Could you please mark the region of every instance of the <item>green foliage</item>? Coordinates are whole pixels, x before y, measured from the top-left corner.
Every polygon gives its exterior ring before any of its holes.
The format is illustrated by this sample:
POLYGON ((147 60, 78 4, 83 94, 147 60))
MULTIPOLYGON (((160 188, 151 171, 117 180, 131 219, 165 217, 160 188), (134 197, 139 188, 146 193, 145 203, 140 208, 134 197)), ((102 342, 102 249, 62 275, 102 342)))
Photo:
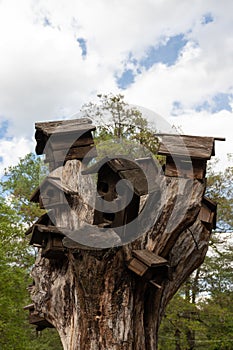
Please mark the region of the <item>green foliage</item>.
POLYGON ((36 159, 34 155, 31 154, 20 160, 19 165, 9 168, 2 182, 0 197, 0 299, 0 350, 57 350, 62 349, 59 338, 55 330, 48 332, 44 331, 42 337, 37 337, 35 328, 29 325, 28 320, 28 311, 24 311, 23 307, 31 302, 27 288, 31 281, 29 274, 35 259, 35 253, 34 249, 30 247, 24 233, 29 224, 40 214, 40 210, 36 206, 31 210, 26 210, 28 201, 31 191, 35 189, 38 185, 38 175, 40 160, 36 159))
POLYGON ((38 157, 31 153, 22 158, 16 166, 9 167, 5 172, 3 179, 0 183, 2 190, 2 196, 7 197, 9 202, 11 202, 11 206, 19 216, 19 221, 23 221, 24 223, 31 224, 35 219, 41 215, 42 211, 39 209, 37 204, 32 203, 31 202, 29 206, 29 199, 34 190, 38 187, 41 180, 44 176, 44 166, 42 160, 38 157))
POLYGON ((97 145, 98 152, 103 156, 111 154, 126 154, 131 155, 135 158, 146 156, 151 153, 156 155, 158 148, 158 139, 154 136, 155 130, 143 116, 140 110, 127 104, 124 99, 124 96, 120 94, 116 95, 109 94, 107 95, 98 94, 99 102, 96 104, 91 102, 83 106, 82 109, 83 116, 91 118, 98 127, 95 137, 95 141, 97 145))
POLYGON ((233 188, 232 184, 233 174, 233 166, 229 166, 223 171, 216 173, 213 166, 209 168, 207 181, 207 190, 206 195, 218 203, 218 232, 225 232, 233 229, 233 188))
POLYGON ((205 331, 205 327, 201 319, 200 311, 195 304, 193 304, 188 301, 183 297, 177 293, 168 306, 166 310, 163 321, 160 328, 159 349, 164 349, 168 350, 173 349, 191 349, 193 345, 194 341, 196 337, 202 338, 205 331))
POLYGON ((181 288, 169 304, 166 310, 166 314, 162 321, 160 329, 159 345, 159 349, 174 350, 200 349, 219 350, 229 350, 233 349, 233 310, 232 302, 233 294, 233 273, 232 275, 233 248, 231 234, 232 230, 233 204, 233 187, 232 183, 233 175, 233 167, 229 167, 224 171, 216 173, 213 167, 209 170, 208 181, 206 195, 218 203, 218 215, 217 232, 212 233, 209 252, 202 266, 197 270, 193 274, 189 279, 181 288))

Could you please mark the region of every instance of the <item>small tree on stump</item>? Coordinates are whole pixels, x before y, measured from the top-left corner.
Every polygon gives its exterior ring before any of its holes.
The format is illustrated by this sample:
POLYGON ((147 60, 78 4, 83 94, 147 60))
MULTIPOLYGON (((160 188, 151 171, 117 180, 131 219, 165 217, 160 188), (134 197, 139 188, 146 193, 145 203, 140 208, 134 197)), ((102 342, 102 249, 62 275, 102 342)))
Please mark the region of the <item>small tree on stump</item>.
MULTIPOLYGON (((155 187, 141 202, 141 213, 147 207, 146 216, 141 216, 134 228, 140 233, 134 238, 122 245, 116 239, 118 231, 110 226, 109 230, 111 237, 103 235, 102 240, 113 239, 113 244, 95 250, 95 244, 86 245, 79 242, 76 236, 81 231, 82 238, 89 234, 90 240, 95 238, 96 227, 93 223, 94 210, 89 201, 95 201, 90 189, 90 175, 81 176, 81 172, 83 168, 80 159, 67 160, 61 171, 63 187, 68 194, 72 194, 69 203, 70 208, 59 211, 59 215, 55 213, 55 227, 63 228, 64 235, 69 234, 63 240, 62 253, 57 258, 45 257, 43 242, 32 272, 34 286, 30 289, 35 310, 57 329, 65 350, 95 350, 99 349, 114 350, 156 350, 158 329, 166 306, 181 285, 204 260, 211 231, 211 225, 204 224, 200 215, 205 189, 205 179, 198 176, 182 176, 182 172, 187 164, 180 166, 178 176, 159 172, 154 182, 155 187), (81 181, 83 192, 79 192, 81 181)), ((32 229, 33 233, 39 227, 45 234, 49 229, 38 224, 32 229)), ((50 180, 53 186, 59 176, 56 172, 50 180)), ((97 231, 98 236, 103 231, 97 231)), ((50 228, 51 233, 55 230, 50 228)), ((128 230, 129 234, 135 235, 128 230)))

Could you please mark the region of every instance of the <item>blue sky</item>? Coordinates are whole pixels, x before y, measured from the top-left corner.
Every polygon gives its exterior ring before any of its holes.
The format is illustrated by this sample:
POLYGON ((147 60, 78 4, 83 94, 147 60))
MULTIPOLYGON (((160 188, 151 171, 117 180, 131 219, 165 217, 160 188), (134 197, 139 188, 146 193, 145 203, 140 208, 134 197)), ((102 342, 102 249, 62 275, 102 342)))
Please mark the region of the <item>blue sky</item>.
POLYGON ((94 1, 72 0, 68 1, 42 0, 24 0, 20 2, 13 0, 2 0, 0 4, 0 47, 2 53, 0 63, 1 89, 0 112, 0 174, 4 167, 14 164, 29 151, 34 150, 34 122, 39 121, 67 118, 77 113, 83 104, 95 100, 97 93, 124 93, 127 102, 151 109, 150 117, 157 124, 157 114, 171 125, 176 124, 186 133, 201 135, 225 136, 228 140, 217 147, 217 155, 225 162, 226 154, 232 152, 233 140, 231 131, 233 126, 232 112, 233 100, 233 25, 232 20, 233 4, 231 0, 209 0, 190 3, 182 0, 165 1, 137 0, 127 0, 120 2, 104 0, 94 1))

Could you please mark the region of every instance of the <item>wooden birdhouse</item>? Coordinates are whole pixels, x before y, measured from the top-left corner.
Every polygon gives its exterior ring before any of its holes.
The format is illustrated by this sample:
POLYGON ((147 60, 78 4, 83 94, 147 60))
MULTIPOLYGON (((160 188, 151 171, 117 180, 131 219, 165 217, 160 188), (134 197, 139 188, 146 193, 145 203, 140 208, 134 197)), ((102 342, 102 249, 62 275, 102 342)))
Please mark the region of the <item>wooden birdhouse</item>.
POLYGON ((41 248, 42 246, 43 236, 36 228, 41 225, 42 226, 48 226, 53 225, 53 224, 50 218, 50 214, 49 216, 48 213, 45 213, 31 226, 29 228, 24 234, 28 236, 31 235, 30 241, 30 245, 41 248))
POLYGON ((92 133, 96 128, 91 124, 91 120, 87 118, 82 118, 80 119, 67 120, 48 122, 41 122, 35 124, 36 131, 35 135, 36 143, 36 154, 40 155, 45 153, 46 157, 45 161, 49 163, 50 172, 51 171, 58 167, 63 165, 68 160, 77 159, 82 161, 85 157, 86 162, 96 156, 96 151, 93 140, 92 133))
POLYGON ((66 253, 67 249, 63 246, 62 241, 65 236, 65 229, 54 226, 48 214, 46 213, 40 218, 28 229, 26 233, 27 235, 31 234, 31 238, 29 244, 42 249, 41 254, 44 257, 50 259, 64 258, 66 253))
POLYGON ((61 178, 50 175, 46 177, 46 178, 41 184, 33 193, 30 198, 31 203, 32 202, 39 203, 40 207, 40 208, 45 209, 44 208, 48 209, 53 208, 60 205, 66 205, 67 203, 67 198, 70 194, 71 195, 76 193, 70 188, 66 185, 65 185, 61 179, 61 178))
POLYGON ((207 197, 203 197, 202 204, 199 214, 199 218, 202 222, 207 228, 207 229, 211 230, 216 228, 216 222, 217 204, 208 198, 207 197))
POLYGON ((148 183, 148 192, 146 193, 156 191, 158 190, 157 178, 158 179, 162 169, 161 166, 157 160, 151 157, 143 157, 145 158, 140 158, 135 160, 135 161, 139 166, 142 170, 145 175, 146 175, 146 179, 148 183))
POLYGON ((41 331, 46 328, 54 328, 54 326, 47 320, 46 319, 44 313, 39 313, 39 312, 35 310, 35 306, 34 304, 30 304, 26 306, 25 305, 24 310, 29 310, 29 323, 38 327, 36 329, 37 331, 41 331))
POLYGON ((173 177, 181 177, 202 179, 205 178, 207 161, 215 154, 214 145, 215 147, 215 140, 223 141, 223 138, 206 137, 183 135, 161 134, 157 135, 161 140, 158 153, 160 155, 166 156, 165 175, 173 177))
POLYGON ((94 213, 94 225, 100 225, 113 228, 122 227, 133 220, 138 216, 140 200, 140 196, 144 195, 148 193, 148 186, 146 177, 139 165, 132 161, 120 157, 112 159, 106 157, 100 162, 82 172, 84 174, 98 173, 97 188, 96 209, 94 213), (127 180, 128 182, 121 183, 120 188, 117 183, 121 180, 127 180), (133 198, 129 201, 130 196, 133 198), (104 200, 105 204, 101 201, 104 200))
POLYGON ((132 257, 128 263, 128 269, 132 271, 141 278, 145 281, 147 281, 151 283, 158 288, 161 288, 160 284, 162 280, 168 278, 168 261, 152 252, 145 249, 141 250, 132 250, 132 257))

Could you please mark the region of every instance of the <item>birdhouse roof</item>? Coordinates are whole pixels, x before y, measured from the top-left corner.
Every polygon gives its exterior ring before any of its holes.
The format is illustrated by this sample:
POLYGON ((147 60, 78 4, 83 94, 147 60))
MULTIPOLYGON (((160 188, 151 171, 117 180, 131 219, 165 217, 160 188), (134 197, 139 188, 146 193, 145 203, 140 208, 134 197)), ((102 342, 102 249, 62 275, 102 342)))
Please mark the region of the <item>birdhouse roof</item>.
POLYGON ((29 229, 25 232, 25 235, 27 235, 31 234, 35 225, 39 224, 44 225, 48 225, 50 221, 50 217, 49 217, 48 213, 43 214, 31 227, 30 225, 29 229))
POLYGON ((215 212, 217 209, 217 203, 210 199, 205 196, 204 196, 202 200, 202 203, 208 207, 211 211, 215 212))
POLYGON ((41 189, 50 184, 60 191, 61 191, 67 194, 75 194, 76 192, 69 187, 69 186, 64 183, 60 177, 57 177, 50 175, 46 177, 40 185, 32 194, 29 201, 37 203, 39 202, 39 198, 41 191, 41 189))
POLYGON ((208 160, 215 155, 215 140, 224 141, 224 138, 212 137, 207 137, 186 135, 166 134, 156 134, 159 138, 161 140, 159 148, 158 154, 161 155, 176 157, 187 157, 199 159, 208 160))
POLYGON ((46 122, 39 122, 35 123, 35 128, 42 133, 47 136, 51 136, 53 134, 63 134, 78 133, 88 131, 92 131, 96 129, 96 128, 92 123, 91 119, 87 118, 81 118, 79 119, 65 120, 46 122))
MULTIPOLYGON (((106 157, 97 163, 82 172, 82 174, 88 174, 99 173, 99 171, 102 167, 107 166, 114 172, 118 174, 121 179, 125 179, 130 181, 134 188, 135 193, 140 196, 148 193, 148 186, 147 179, 141 167, 137 163, 133 161, 128 159, 122 158, 122 156, 118 156, 112 159, 113 158, 106 157)), ((148 158, 152 162, 154 162, 152 158, 148 158)))
MULTIPOLYGON (((41 122, 35 123, 36 132, 35 134, 35 138, 37 142, 36 147, 36 152, 38 155, 43 154, 48 141, 50 146, 52 145, 53 151, 62 150, 67 150, 67 146, 69 148, 71 140, 74 148, 87 147, 94 144, 91 132, 97 128, 93 124, 92 126, 92 121, 88 118, 81 118, 79 119, 65 120, 46 122, 41 122)), ((89 147, 84 150, 88 151, 89 147)))
POLYGON ((136 163, 131 160, 129 160, 121 157, 125 157, 126 156, 122 156, 118 155, 120 156, 116 156, 116 158, 111 158, 107 156, 102 159, 98 162, 92 166, 82 171, 82 174, 91 174, 98 173, 100 169, 104 166, 108 166, 116 173, 120 171, 135 169, 139 168, 139 167, 136 163))

